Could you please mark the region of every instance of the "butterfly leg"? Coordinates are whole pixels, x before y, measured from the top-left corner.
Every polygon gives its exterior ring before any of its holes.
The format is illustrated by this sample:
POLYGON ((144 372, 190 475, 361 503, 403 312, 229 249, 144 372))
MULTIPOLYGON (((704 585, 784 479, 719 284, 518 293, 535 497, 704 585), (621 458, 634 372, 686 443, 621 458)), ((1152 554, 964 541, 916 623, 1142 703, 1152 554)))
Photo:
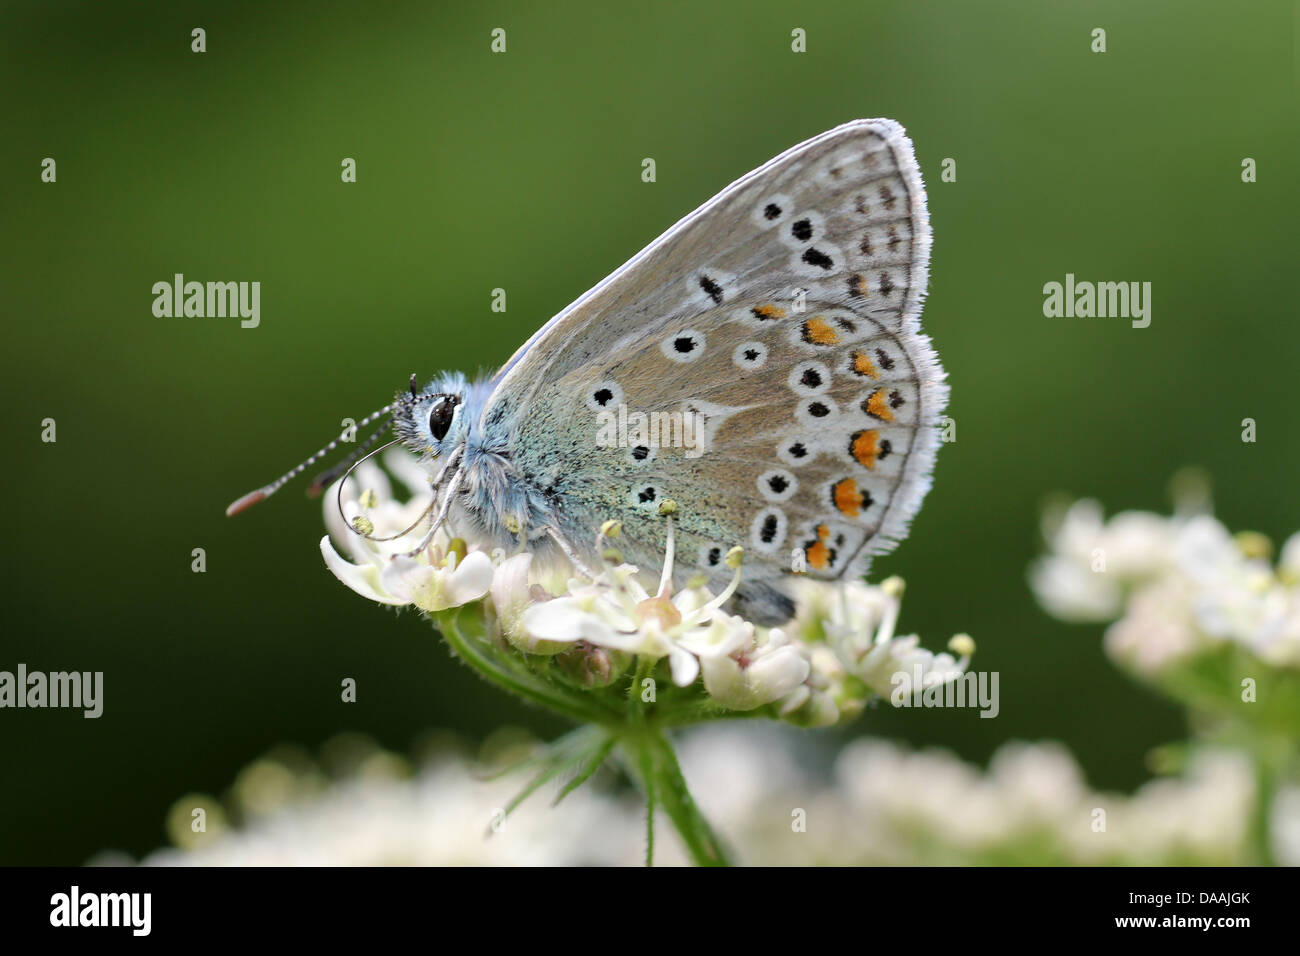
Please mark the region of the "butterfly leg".
POLYGON ((444 499, 432 524, 418 546, 407 553, 405 557, 414 557, 422 552, 429 545, 438 529, 446 520, 456 492, 459 486, 463 473, 459 468, 452 476, 446 491, 444 499))
POLYGON ((581 559, 563 536, 553 527, 548 526, 543 530, 555 542, 578 571, 588 578, 594 581, 598 575, 589 568, 581 559))
MULTIPOLYGON (((443 489, 443 482, 449 470, 458 466, 459 461, 463 454, 463 446, 457 448, 439 471, 431 483, 432 492, 436 502, 443 489)), ((444 520, 449 534, 453 537, 458 536, 448 511, 438 520, 444 520)), ((446 501, 450 501, 449 495, 446 501)))

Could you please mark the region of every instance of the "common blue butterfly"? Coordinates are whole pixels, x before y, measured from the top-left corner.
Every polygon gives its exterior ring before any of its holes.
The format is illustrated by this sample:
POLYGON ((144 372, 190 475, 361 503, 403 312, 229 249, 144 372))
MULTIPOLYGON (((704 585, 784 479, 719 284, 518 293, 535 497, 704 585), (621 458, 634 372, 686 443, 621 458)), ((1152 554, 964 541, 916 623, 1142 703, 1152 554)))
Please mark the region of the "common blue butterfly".
MULTIPOLYGON (((421 389, 416 383, 360 425, 390 417, 400 440, 420 458, 436 489, 437 520, 486 545, 598 566, 597 535, 606 519, 621 520, 624 559, 650 572, 660 564, 664 535, 661 512, 667 499, 676 504, 678 586, 695 573, 725 578, 724 556, 734 544, 746 548, 746 579, 736 597, 738 612, 760 623, 778 623, 793 611, 786 589, 793 572, 827 580, 863 575, 874 557, 902 539, 929 486, 947 394, 942 368, 919 324, 931 241, 925 192, 910 140, 894 120, 874 119, 847 123, 791 148, 737 181, 679 222, 535 333, 494 375, 472 382, 459 373, 442 373, 421 389)), ((231 505, 230 514, 263 499, 338 444, 336 440, 285 476, 231 505)), ((342 464, 352 464, 386 425, 342 464)), ((337 478, 336 468, 316 484, 337 478)))

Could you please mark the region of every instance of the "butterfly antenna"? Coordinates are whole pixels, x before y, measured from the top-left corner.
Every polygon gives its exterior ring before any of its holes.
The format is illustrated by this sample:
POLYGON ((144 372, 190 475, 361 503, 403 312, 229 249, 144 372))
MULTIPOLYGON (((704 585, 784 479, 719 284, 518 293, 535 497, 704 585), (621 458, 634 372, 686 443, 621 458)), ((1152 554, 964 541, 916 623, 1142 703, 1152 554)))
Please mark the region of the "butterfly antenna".
POLYGON ((368 437, 350 454, 343 460, 315 477, 307 490, 308 496, 315 497, 341 476, 350 470, 350 466, 374 444, 388 430, 389 426, 386 422, 368 437))
POLYGON ((349 466, 337 485, 336 504, 339 516, 351 531, 361 537, 374 542, 381 542, 395 540, 408 534, 427 518, 437 503, 436 489, 432 500, 416 520, 403 530, 385 537, 379 537, 348 520, 343 508, 343 491, 353 471, 372 456, 404 440, 397 438, 375 449, 349 466))
MULTIPOLYGON (((340 435, 295 467, 274 481, 241 497, 229 505, 226 510, 227 516, 233 516, 268 498, 290 481, 337 447, 344 438, 340 435)), ((390 414, 402 402, 393 402, 370 414, 357 424, 358 428, 368 425, 382 417, 390 414)), ((380 429, 377 433, 349 455, 345 463, 354 462, 384 429, 380 429)), ((321 481, 318 477, 316 485, 321 481)))
MULTIPOLYGON (((462 449, 458 448, 453 452, 448 460, 431 483, 432 497, 430 503, 417 519, 403 530, 385 537, 376 537, 370 533, 364 533, 355 526, 348 524, 351 531, 373 542, 385 542, 399 539, 410 533, 427 518, 429 518, 438 504, 439 496, 442 491, 442 482, 448 471, 456 467, 462 454, 462 449)), ((453 474, 452 487, 448 488, 439 515, 422 544, 406 555, 411 558, 425 548, 432 535, 442 523, 450 506, 451 498, 454 489, 459 483, 458 479, 459 473, 458 467, 453 474)), ((341 481, 337 501, 340 516, 348 523, 342 509, 342 496, 343 484, 341 481)))

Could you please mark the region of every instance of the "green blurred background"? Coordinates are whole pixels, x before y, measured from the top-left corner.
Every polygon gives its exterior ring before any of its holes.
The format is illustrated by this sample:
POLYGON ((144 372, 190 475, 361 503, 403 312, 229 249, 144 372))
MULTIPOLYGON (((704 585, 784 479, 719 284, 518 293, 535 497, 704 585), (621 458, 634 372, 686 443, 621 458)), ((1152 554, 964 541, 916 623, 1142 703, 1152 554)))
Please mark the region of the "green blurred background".
POLYGON ((893 116, 910 130, 928 183, 936 244, 925 320, 951 376, 958 442, 942 448, 934 487, 908 541, 875 569, 908 579, 902 626, 938 648, 957 630, 977 637, 977 668, 1001 672, 1002 714, 874 709, 848 730, 943 745, 981 761, 1007 738, 1065 740, 1099 788, 1129 788, 1146 777, 1145 752, 1182 734, 1178 710, 1130 684, 1103 659, 1099 628, 1067 628, 1037 611, 1024 582, 1042 503, 1055 490, 1099 496, 1110 507, 1165 508, 1168 477, 1186 463, 1207 467, 1225 523, 1282 537, 1297 528, 1297 425, 1295 9, 1287 2, 729 3, 360 4, 167 3, 8 4, 3 10, 4 432, 7 523, 0 669, 104 670, 105 716, 88 721, 75 711, 0 710, 0 863, 78 863, 107 846, 140 854, 162 843, 165 810, 186 791, 221 791, 246 762, 280 741, 314 746, 343 729, 364 731, 400 751, 431 726, 479 738, 507 722, 552 735, 562 726, 478 683, 415 614, 396 616, 349 593, 322 566, 320 509, 296 489, 234 521, 222 515, 230 499, 278 474, 391 395, 412 372, 495 367, 543 321, 728 182, 796 142, 853 117, 893 116), (236 320, 154 318, 151 285, 179 271, 194 279, 261 281, 262 326, 244 331, 236 320), (1041 287, 1070 271, 1081 279, 1153 282, 1153 324, 1140 331, 1120 319, 1045 319, 1041 287), (342 678, 358 680, 359 702, 339 702, 342 678), (492 288, 507 288, 509 312, 489 311, 492 288), (493 27, 507 29, 507 54, 488 51, 493 27), (357 159, 358 183, 340 183, 342 158, 357 159), (1108 53, 1090 53, 1092 28, 1106 28, 1108 53), (1258 161, 1258 183, 1241 183, 1242 157, 1258 161), (1258 443, 1241 443, 1242 418, 1258 420, 1258 443), (40 442, 43 418, 57 419, 58 443, 40 442), (191 28, 207 30, 207 53, 191 53, 191 28), (57 159, 57 184, 39 181, 45 156, 57 159), (642 158, 656 158, 658 182, 641 183, 642 158), (206 548, 208 572, 191 573, 192 548, 206 548), (792 28, 807 30, 807 53, 790 52, 792 28), (957 159, 957 182, 939 181, 944 157, 957 159))

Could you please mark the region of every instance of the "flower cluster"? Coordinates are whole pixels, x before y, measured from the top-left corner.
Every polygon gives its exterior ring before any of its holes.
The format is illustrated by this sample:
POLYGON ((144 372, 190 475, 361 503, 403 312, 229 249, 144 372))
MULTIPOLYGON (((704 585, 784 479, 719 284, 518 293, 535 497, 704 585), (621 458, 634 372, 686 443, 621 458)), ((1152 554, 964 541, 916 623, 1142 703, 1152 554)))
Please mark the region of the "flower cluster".
POLYGON ((342 489, 343 515, 336 505, 337 485, 325 494, 325 517, 330 532, 320 544, 328 568, 351 589, 376 603, 417 608, 435 617, 457 608, 477 609, 483 619, 483 643, 495 649, 508 648, 515 656, 505 667, 528 666, 534 676, 563 689, 599 693, 633 672, 649 678, 664 663, 664 675, 679 692, 670 703, 683 722, 769 707, 770 715, 804 726, 825 726, 856 716, 871 698, 920 680, 927 687, 953 680, 963 674, 975 646, 968 636, 955 637, 949 646, 960 657, 923 650, 916 635, 895 636, 903 586, 897 577, 877 586, 801 581, 797 616, 784 627, 761 627, 727 612, 725 606, 742 581, 744 553, 736 547, 726 556, 731 582, 716 595, 699 579, 673 590, 674 530, 672 506, 664 507, 665 559, 657 588, 648 591, 636 567, 620 562, 614 547, 621 528, 612 520, 601 529, 598 549, 611 556, 592 580, 571 572, 536 574, 531 553, 489 554, 439 530, 427 547, 415 554, 431 501, 427 476, 399 449, 385 453, 387 469, 409 487, 407 501, 396 500, 386 473, 366 460, 342 489))
MULTIPOLYGON (((894 741, 859 737, 836 756, 829 779, 801 765, 795 743, 784 735, 743 735, 728 727, 710 727, 689 736, 681 747, 682 763, 703 810, 718 821, 724 835, 746 850, 745 862, 763 865, 1094 865, 1240 864, 1254 861, 1251 831, 1257 791, 1250 764, 1241 754, 1225 749, 1198 750, 1180 774, 1150 781, 1131 796, 1092 790, 1075 760, 1061 744, 1011 742, 1000 747, 984 771, 939 748, 916 751, 894 741), (802 817, 807 826, 791 826, 802 817)), ((1278 800, 1274 812, 1293 827, 1300 822, 1296 807, 1278 800)), ((1300 845, 1280 839, 1272 849, 1279 859, 1295 859, 1300 845)))
MULTIPOLYGON (((829 775, 810 766, 807 739, 785 731, 714 726, 688 731, 681 746, 682 765, 697 801, 751 865, 1238 865, 1256 862, 1249 836, 1258 793, 1249 765, 1239 753, 1217 749, 1199 751, 1182 774, 1146 783, 1132 797, 1089 789, 1077 764, 1060 745, 1012 743, 999 749, 985 772, 941 750, 914 751, 894 742, 862 737, 839 754, 829 775)), ((514 744, 498 735, 475 757, 444 736, 414 762, 383 751, 366 739, 350 735, 327 742, 319 759, 285 747, 242 770, 225 799, 194 793, 177 800, 166 825, 174 845, 147 856, 145 865, 620 865, 639 862, 637 823, 644 810, 627 794, 601 785, 578 792, 554 809, 541 802, 502 820, 512 784, 490 774, 514 744), (192 827, 195 809, 203 809, 207 825, 202 833, 192 827)), ((1300 865, 1300 802, 1297 791, 1281 791, 1269 803, 1272 857, 1281 864, 1300 865)), ((667 842, 659 854, 662 863, 688 862, 680 846, 667 842)), ((103 853, 92 864, 132 862, 119 854, 103 853)))
POLYGON ((416 491, 405 503, 394 500, 385 473, 366 462, 342 491, 343 515, 327 507, 331 535, 353 560, 345 560, 328 537, 320 543, 328 565, 346 585, 376 603, 417 608, 432 617, 451 649, 491 681, 576 719, 581 726, 548 746, 514 754, 535 776, 514 800, 512 782, 483 778, 485 763, 443 746, 423 768, 349 739, 345 773, 331 780, 318 764, 297 754, 259 761, 241 774, 226 801, 194 794, 177 801, 168 823, 177 849, 158 851, 146 864, 628 863, 653 857, 657 816, 667 816, 681 840, 661 848, 660 862, 724 863, 729 843, 751 864, 1300 865, 1300 534, 1286 543, 1274 563, 1268 541, 1258 534, 1231 535, 1200 503, 1167 517, 1133 512, 1106 520, 1094 501, 1057 510, 1044 524, 1051 550, 1031 569, 1031 584, 1046 609, 1070 620, 1112 621, 1104 643, 1113 660, 1187 709, 1193 738, 1153 750, 1152 764, 1162 775, 1128 796, 1094 791, 1063 745, 1006 743, 983 771, 939 750, 911 751, 895 743, 859 738, 840 752, 831 775, 809 769, 816 745, 773 723, 741 732, 719 724, 686 731, 678 760, 667 729, 747 712, 807 727, 851 720, 873 698, 946 688, 966 675, 974 642, 958 634, 943 654, 923 650, 916 635, 896 635, 904 583, 798 584, 795 616, 780 628, 758 627, 725 610, 743 575, 743 551, 727 555, 732 581, 717 595, 697 580, 673 590, 673 520, 665 515, 666 564, 654 590, 616 556, 617 523, 606 523, 597 546, 609 557, 598 574, 537 574, 531 554, 487 554, 449 536, 416 539, 431 504, 424 474, 403 455, 389 454, 388 468, 416 491), (615 760, 647 796, 648 814, 624 791, 578 787, 601 770, 615 760), (526 795, 555 790, 559 809, 510 816, 526 795), (197 808, 206 811, 207 831, 196 834, 190 824, 197 808), (632 838, 638 818, 646 823, 646 844, 632 838))
MULTIPOLYGON (((173 846, 154 852, 141 861, 146 866, 389 866, 606 865, 635 861, 640 850, 633 800, 610 798, 590 788, 571 795, 562 807, 552 808, 543 802, 521 808, 506 820, 504 813, 516 784, 490 773, 497 759, 468 754, 458 740, 445 735, 430 738, 419 760, 413 760, 379 749, 371 739, 350 733, 327 741, 317 758, 297 748, 282 747, 244 768, 223 797, 200 793, 185 794, 172 806, 165 825, 173 846), (196 811, 202 811, 203 830, 193 828, 196 811)), ((132 863, 128 857, 109 851, 89 862, 99 865, 132 863)))
POLYGON ((1118 621, 1106 632, 1106 651, 1120 664, 1142 676, 1157 677, 1217 651, 1238 650, 1271 668, 1300 669, 1300 534, 1293 535, 1282 548, 1276 565, 1271 561, 1272 545, 1264 536, 1249 531, 1234 536, 1210 514, 1184 511, 1169 517, 1143 512, 1121 513, 1106 521, 1099 503, 1085 499, 1047 517, 1044 529, 1050 552, 1032 567, 1029 581, 1044 608, 1067 621, 1118 621))
MULTIPOLYGON (((1300 578, 1300 532, 1283 544, 1276 562, 1270 540, 1255 531, 1233 534, 1208 512, 1208 494, 1201 493, 1192 508, 1184 497, 1169 517, 1143 512, 1123 513, 1106 521, 1098 503, 1084 500, 1048 516, 1044 526, 1050 552, 1032 567, 1029 580, 1040 602, 1050 613, 1074 621, 1113 621, 1105 632, 1104 646, 1111 659, 1130 674, 1188 709, 1193 742, 1157 752, 1158 762, 1181 759, 1180 753, 1207 747, 1231 748, 1251 765, 1264 801, 1273 804, 1272 816, 1256 824, 1257 833, 1272 832, 1294 862, 1298 828, 1295 815, 1300 803, 1300 578)), ((1256 857, 1267 860, 1268 850, 1260 847, 1256 857)))

